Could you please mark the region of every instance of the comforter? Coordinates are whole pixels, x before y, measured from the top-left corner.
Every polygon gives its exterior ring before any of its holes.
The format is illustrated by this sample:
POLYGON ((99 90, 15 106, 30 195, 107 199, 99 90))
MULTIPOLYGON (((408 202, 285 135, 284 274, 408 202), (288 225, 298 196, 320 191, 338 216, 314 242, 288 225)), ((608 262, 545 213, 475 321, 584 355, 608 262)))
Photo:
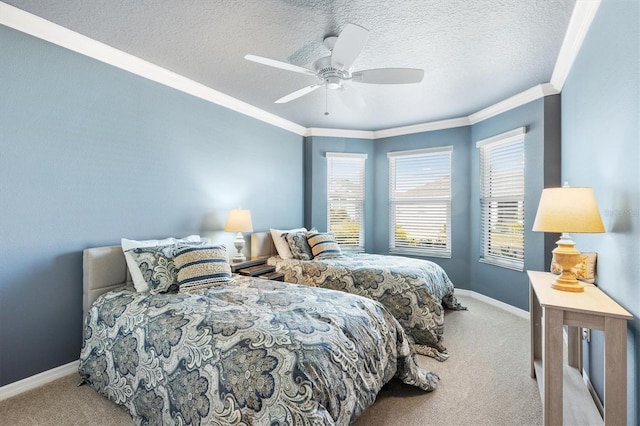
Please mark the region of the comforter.
POLYGON ((105 396, 128 409, 137 424, 179 424, 297 424, 350 424, 368 406, 372 404, 383 385, 394 377, 426 391, 434 390, 439 376, 419 367, 403 329, 389 312, 379 303, 357 296, 329 290, 236 276, 234 283, 189 294, 160 294, 136 293, 133 288, 106 293, 95 301, 86 317, 79 369, 82 379, 105 396))
POLYGON ((276 266, 276 271, 284 273, 286 282, 296 283, 342 291, 363 296, 380 302, 390 311, 403 327, 417 352, 443 361, 449 357, 442 342, 444 327, 444 308, 459 310, 467 309, 459 304, 454 294, 454 286, 444 270, 438 265, 430 261, 398 256, 388 256, 369 254, 344 254, 338 257, 306 261, 274 257, 268 258, 268 264, 276 266))

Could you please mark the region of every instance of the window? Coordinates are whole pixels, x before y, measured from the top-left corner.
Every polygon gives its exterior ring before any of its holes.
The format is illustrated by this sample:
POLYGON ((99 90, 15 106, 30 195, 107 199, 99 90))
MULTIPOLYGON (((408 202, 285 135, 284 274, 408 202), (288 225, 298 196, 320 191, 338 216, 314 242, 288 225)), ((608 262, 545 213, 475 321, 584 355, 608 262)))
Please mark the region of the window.
POLYGON ((390 239, 389 250, 393 253, 402 253, 451 258, 451 162, 453 146, 428 149, 393 152, 388 153, 389 163, 390 209, 390 239))
POLYGON ((334 234, 338 243, 343 250, 364 251, 364 211, 365 167, 366 154, 334 153, 327 152, 327 198, 328 220, 328 231, 334 234))
POLYGON ((481 247, 480 262, 491 264, 520 271, 524 270, 524 204, 525 182, 525 159, 524 142, 525 128, 520 128, 515 130, 478 142, 480 162, 481 247))

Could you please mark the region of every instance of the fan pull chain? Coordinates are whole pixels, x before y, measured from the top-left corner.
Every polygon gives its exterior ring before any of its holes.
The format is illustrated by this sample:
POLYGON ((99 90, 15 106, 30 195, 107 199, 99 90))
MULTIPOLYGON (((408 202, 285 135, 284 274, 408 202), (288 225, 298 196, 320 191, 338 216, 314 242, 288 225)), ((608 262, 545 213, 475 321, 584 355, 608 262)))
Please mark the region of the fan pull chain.
POLYGON ((325 84, 325 110, 324 115, 327 116, 329 115, 328 108, 328 86, 329 85, 325 84))

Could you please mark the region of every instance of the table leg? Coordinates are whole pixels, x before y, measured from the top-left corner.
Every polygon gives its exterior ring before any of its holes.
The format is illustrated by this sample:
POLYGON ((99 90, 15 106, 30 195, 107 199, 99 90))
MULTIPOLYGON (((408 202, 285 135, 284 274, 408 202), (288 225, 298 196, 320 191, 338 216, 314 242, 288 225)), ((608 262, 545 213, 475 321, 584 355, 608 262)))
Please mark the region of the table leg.
POLYGON ((569 326, 568 329, 568 365, 569 365, 577 369, 582 375, 582 344, 581 327, 569 326))
POLYGON ((543 390, 543 398, 544 424, 548 426, 562 425, 563 419, 563 313, 561 310, 545 307, 544 309, 543 328, 543 369, 544 373, 543 390))
POLYGON ((626 341, 627 333, 626 320, 606 316, 604 333, 605 335, 605 362, 604 419, 605 425, 627 425, 627 420, 626 394, 627 386, 627 356, 626 341))
POLYGON ((535 291, 533 290, 533 286, 530 285, 529 305, 530 319, 530 370, 531 368, 530 374, 532 378, 536 378, 534 363, 534 361, 542 359, 541 340, 541 307, 535 291))

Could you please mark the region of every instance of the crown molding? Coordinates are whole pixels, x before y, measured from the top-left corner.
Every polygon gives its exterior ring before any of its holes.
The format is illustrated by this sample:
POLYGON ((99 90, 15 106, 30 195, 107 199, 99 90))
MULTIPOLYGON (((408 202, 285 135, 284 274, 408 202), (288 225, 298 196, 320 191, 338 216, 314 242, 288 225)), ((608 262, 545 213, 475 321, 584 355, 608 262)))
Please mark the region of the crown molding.
POLYGON ((484 109, 472 114, 468 117, 470 122, 472 125, 510 110, 525 104, 544 97, 550 95, 558 94, 559 92, 549 83, 545 83, 533 87, 484 109))
POLYGON ((561 91, 589 29, 600 5, 601 0, 577 0, 574 7, 567 30, 554 69, 550 82, 557 91, 561 91))
POLYGON ((142 77, 216 104, 300 135, 304 135, 307 129, 295 123, 270 113, 161 67, 51 22, 0 1, 0 24, 4 25, 105 63, 135 74, 142 77))
POLYGON ((374 132, 375 139, 391 137, 432 131, 466 126, 470 125, 469 117, 461 117, 457 118, 437 121, 407 126, 378 130, 374 132))
POLYGON ((12 28, 156 82, 208 101, 302 136, 318 136, 375 139, 391 137, 472 125, 543 97, 560 93, 588 30, 602 0, 577 0, 549 83, 540 84, 468 116, 451 119, 373 131, 323 128, 307 128, 232 97, 134 56, 92 39, 0 1, 0 23, 12 28))
POLYGON ((314 136, 337 137, 355 138, 364 139, 375 139, 376 137, 374 131, 360 130, 337 129, 327 128, 312 128, 314 127, 306 129, 304 136, 314 136))

